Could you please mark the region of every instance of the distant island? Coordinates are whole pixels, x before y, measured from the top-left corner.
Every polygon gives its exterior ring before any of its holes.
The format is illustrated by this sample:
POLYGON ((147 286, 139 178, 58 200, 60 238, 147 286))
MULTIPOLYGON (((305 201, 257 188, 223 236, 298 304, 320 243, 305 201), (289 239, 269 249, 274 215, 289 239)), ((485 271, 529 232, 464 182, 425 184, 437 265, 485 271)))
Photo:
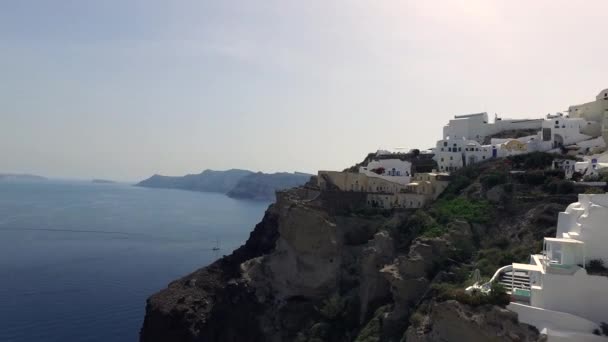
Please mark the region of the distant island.
POLYGON ((116 183, 115 181, 103 179, 94 179, 90 182, 98 184, 112 184, 116 183))
POLYGON ((166 188, 187 190, 205 192, 213 192, 222 193, 234 198, 261 200, 275 200, 275 191, 290 188, 304 184, 309 180, 312 175, 298 172, 292 173, 285 172, 269 174, 238 169, 231 169, 224 171, 205 170, 199 174, 191 174, 183 176, 169 176, 155 175, 136 184, 136 186, 155 188, 166 188))
POLYGON ((24 174, 4 173, 0 173, 0 181, 10 181, 14 180, 27 181, 42 181, 49 180, 46 178, 41 176, 28 174, 24 174))

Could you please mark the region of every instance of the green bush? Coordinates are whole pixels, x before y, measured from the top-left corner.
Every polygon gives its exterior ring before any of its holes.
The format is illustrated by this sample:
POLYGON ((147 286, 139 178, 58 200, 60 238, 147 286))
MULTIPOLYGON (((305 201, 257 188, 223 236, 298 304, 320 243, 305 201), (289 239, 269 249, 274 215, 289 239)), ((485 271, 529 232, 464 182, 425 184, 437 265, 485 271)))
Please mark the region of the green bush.
POLYGON ((602 259, 591 259, 587 264, 586 268, 589 273, 599 273, 608 271, 608 269, 605 267, 604 262, 602 259))
POLYGON ((497 185, 504 184, 507 182, 508 178, 507 174, 504 172, 493 172, 483 175, 480 179, 480 181, 484 188, 488 189, 497 185))
POLYGON ((565 173, 563 170, 559 169, 547 169, 549 170, 544 170, 544 173, 545 177, 563 179, 565 179, 565 173))
POLYGON ((456 219, 462 219, 472 223, 486 223, 491 220, 493 212, 492 207, 488 202, 479 200, 471 200, 463 198, 455 198, 450 200, 443 199, 438 201, 432 210, 439 223, 448 223, 456 219))
POLYGON ((522 179, 521 181, 526 184, 533 185, 540 185, 544 183, 546 179, 544 172, 541 170, 531 170, 533 171, 528 171, 522 174, 521 175, 522 179))
POLYGON ((604 194, 605 192, 605 190, 601 188, 597 187, 588 187, 590 188, 586 188, 584 193, 587 194, 604 194))
POLYGON ((596 182, 600 181, 600 176, 598 175, 587 175, 583 177, 583 181, 586 182, 596 182))
POLYGON ((410 316, 410 321, 411 325, 415 327, 421 327, 424 321, 424 315, 418 312, 416 312, 410 316))
POLYGON ((382 318, 384 314, 390 310, 390 306, 386 305, 379 308, 375 311, 374 316, 363 328, 355 340, 355 342, 380 342, 382 334, 382 318))
POLYGON ((343 316, 346 308, 346 301, 338 295, 336 294, 327 299, 323 302, 323 306, 318 310, 321 315, 328 320, 334 320, 339 318, 343 316))
POLYGON ((510 303, 510 298, 503 286, 497 283, 493 283, 490 293, 486 294, 479 292, 466 293, 465 289, 463 288, 444 283, 432 285, 432 289, 435 293, 438 301, 455 300, 463 304, 466 304, 475 307, 483 305, 498 305, 504 307, 510 303))
MULTIPOLYGON (((507 249, 507 245, 499 248, 491 248, 482 250, 478 253, 476 266, 484 276, 492 276, 498 268, 519 261, 518 258, 519 255, 514 255, 511 250, 507 249)), ((500 245, 502 242, 500 238, 498 242, 500 245)))
POLYGON ((574 184, 570 181, 566 180, 554 179, 550 179, 543 187, 544 190, 550 193, 555 194, 569 194, 574 192, 574 184))
POLYGON ((442 236, 446 233, 447 233, 447 229, 445 226, 435 225, 424 230, 420 236, 430 238, 434 238, 442 236))
POLYGON ((463 175, 454 175, 448 186, 442 194, 442 197, 452 197, 458 194, 464 189, 473 183, 473 179, 467 177, 463 175))
POLYGON ((540 152, 532 152, 534 153, 520 154, 522 155, 511 156, 507 158, 511 163, 514 168, 519 168, 527 170, 538 169, 542 169, 550 167, 552 163, 555 156, 551 154, 540 152))
POLYGON ((436 220, 425 211, 421 210, 417 210, 408 220, 403 226, 403 229, 406 229, 408 233, 413 233, 415 237, 417 235, 427 237, 437 237, 441 236, 447 232, 445 226, 438 224, 436 220))
POLYGON ((488 296, 488 300, 490 304, 496 305, 504 307, 510 303, 510 298, 505 289, 501 284, 497 282, 493 282, 491 286, 491 290, 488 296))

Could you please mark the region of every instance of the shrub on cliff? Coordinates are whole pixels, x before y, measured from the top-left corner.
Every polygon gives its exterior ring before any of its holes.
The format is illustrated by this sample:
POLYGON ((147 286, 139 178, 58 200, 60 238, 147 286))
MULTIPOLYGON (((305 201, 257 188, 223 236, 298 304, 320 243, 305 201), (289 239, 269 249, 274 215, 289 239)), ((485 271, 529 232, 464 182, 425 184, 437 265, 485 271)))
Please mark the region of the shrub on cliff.
POLYGON ((446 224, 457 219, 461 219, 473 223, 486 223, 491 220, 493 213, 493 208, 488 202, 480 200, 472 200, 460 197, 449 200, 445 199, 438 201, 432 209, 434 215, 439 223, 446 224))
POLYGON ((326 319, 331 321, 340 318, 344 315, 346 304, 345 300, 340 296, 336 294, 325 300, 322 307, 318 309, 319 313, 326 319))
POLYGON ((507 159, 511 164, 513 168, 518 169, 532 170, 533 169, 544 169, 550 167, 556 155, 542 152, 534 152, 532 153, 522 154, 508 157, 507 159))
MULTIPOLYGON (((496 270, 501 267, 515 262, 521 261, 519 255, 515 255, 508 247, 503 245, 502 247, 496 248, 492 248, 486 249, 479 251, 477 258, 476 267, 480 270, 482 275, 489 276, 493 275, 496 270)), ((498 241, 499 244, 503 241, 498 241)))
POLYGON ((601 259, 592 259, 587 263, 586 268, 588 274, 595 275, 601 275, 608 276, 608 269, 605 265, 603 260, 601 259))
POLYGON ((584 193, 587 194, 604 194, 606 191, 603 189, 599 187, 589 187, 585 189, 584 193))
POLYGON ((548 179, 548 181, 543 185, 543 189, 548 192, 552 194, 568 194, 574 192, 574 186, 572 182, 567 180, 553 179, 548 179))
POLYGON ((522 173, 514 175, 514 177, 517 181, 521 183, 535 186, 536 185, 542 185, 545 181, 546 178, 543 170, 532 170, 524 173, 522 173))
POLYGON ((496 305, 504 307, 510 303, 510 299, 503 286, 498 283, 493 283, 491 290, 488 294, 486 294, 476 291, 469 294, 461 287, 456 287, 449 284, 442 283, 440 284, 433 284, 432 289, 436 295, 435 297, 438 301, 455 300, 463 304, 466 304, 475 307, 483 305, 496 305))
POLYGON ((484 188, 487 189, 491 188, 497 185, 505 184, 507 182, 508 178, 507 173, 503 172, 492 172, 481 176, 480 181, 484 188))

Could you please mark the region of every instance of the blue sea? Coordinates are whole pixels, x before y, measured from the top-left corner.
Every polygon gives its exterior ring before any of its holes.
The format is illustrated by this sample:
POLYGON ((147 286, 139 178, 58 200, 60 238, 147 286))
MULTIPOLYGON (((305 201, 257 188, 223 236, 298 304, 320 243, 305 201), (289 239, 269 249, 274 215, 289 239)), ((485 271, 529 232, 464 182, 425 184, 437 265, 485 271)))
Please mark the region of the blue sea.
POLYGON ((85 182, 40 181, 36 182, 0 182, 0 341, 28 342, 77 341, 136 341, 144 316, 146 298, 167 286, 169 282, 208 264, 244 243, 256 223, 260 221, 269 203, 235 200, 220 194, 141 188, 123 184, 97 184, 85 182), (212 251, 217 239, 221 248, 219 252, 212 251))

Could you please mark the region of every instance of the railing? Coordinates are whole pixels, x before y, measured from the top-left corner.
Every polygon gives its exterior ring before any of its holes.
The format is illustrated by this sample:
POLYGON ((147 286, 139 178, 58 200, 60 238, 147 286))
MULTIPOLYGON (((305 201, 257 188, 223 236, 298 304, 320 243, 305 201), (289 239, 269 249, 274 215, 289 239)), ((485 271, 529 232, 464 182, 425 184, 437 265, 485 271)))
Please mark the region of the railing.
POLYGON ((512 265, 507 265, 498 269, 493 276, 488 282, 481 285, 480 286, 483 292, 489 292, 491 288, 491 284, 498 279, 499 279, 500 275, 501 274, 505 272, 510 270, 510 271, 514 270, 512 265))

